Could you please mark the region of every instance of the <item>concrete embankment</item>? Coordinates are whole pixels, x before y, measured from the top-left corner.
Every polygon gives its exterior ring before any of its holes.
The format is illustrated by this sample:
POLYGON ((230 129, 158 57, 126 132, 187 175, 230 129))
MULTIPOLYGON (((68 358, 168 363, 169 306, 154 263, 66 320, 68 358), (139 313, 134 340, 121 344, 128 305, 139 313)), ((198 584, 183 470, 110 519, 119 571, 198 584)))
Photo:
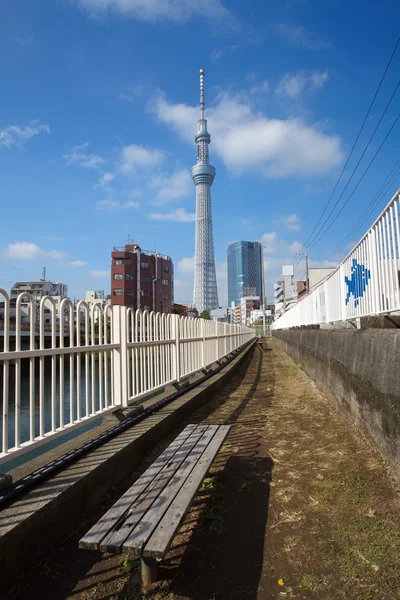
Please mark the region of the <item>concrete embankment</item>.
POLYGON ((387 462, 394 476, 400 481, 400 329, 333 330, 304 329, 302 330, 279 330, 273 332, 274 337, 315 383, 320 390, 350 416, 353 422, 362 429, 367 436, 378 448, 387 462))
POLYGON ((115 486, 125 481, 145 455, 195 410, 210 400, 252 356, 252 344, 249 345, 235 359, 214 375, 138 424, 125 431, 47 481, 41 484, 0 512, 0 561, 1 567, 0 594, 7 589, 20 574, 40 560, 59 538, 69 533, 102 503, 107 493, 115 486))

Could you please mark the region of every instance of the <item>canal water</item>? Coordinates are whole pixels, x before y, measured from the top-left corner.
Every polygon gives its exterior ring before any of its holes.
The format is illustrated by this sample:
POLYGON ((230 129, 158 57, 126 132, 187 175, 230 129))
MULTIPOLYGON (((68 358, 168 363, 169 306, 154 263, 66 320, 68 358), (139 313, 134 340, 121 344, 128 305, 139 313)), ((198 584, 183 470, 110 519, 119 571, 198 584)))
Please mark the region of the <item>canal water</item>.
MULTIPOLYGON (((56 370, 56 427, 60 426, 60 412, 63 411, 64 424, 68 424, 70 420, 70 399, 71 389, 73 390, 74 418, 77 419, 77 387, 79 383, 80 395, 80 417, 86 416, 86 375, 85 362, 81 361, 81 375, 78 383, 76 372, 76 363, 73 381, 71 383, 68 361, 65 361, 63 390, 64 394, 63 406, 61 406, 60 381, 58 363, 56 370)), ((21 392, 20 399, 20 443, 27 442, 30 438, 30 377, 28 365, 23 365, 20 383, 21 392)), ((8 415, 8 436, 10 449, 15 445, 15 367, 10 365, 9 376, 8 415)), ((46 365, 44 380, 44 422, 45 432, 51 431, 52 418, 51 401, 51 371, 50 366, 46 365)), ((39 387, 40 383, 38 369, 35 369, 35 389, 34 393, 35 413, 35 435, 39 436, 39 387)), ((3 377, 2 368, 0 368, 0 388, 1 392, 0 401, 0 451, 2 447, 3 435, 2 417, 3 413, 3 377)), ((94 391, 94 401, 95 411, 99 410, 98 364, 96 367, 96 383, 94 391)), ((88 376, 89 380, 89 411, 92 411, 92 403, 91 368, 89 364, 88 376)), ((106 402, 110 404, 110 395, 103 392, 103 403, 105 395, 106 402)), ((38 448, 39 454, 48 449, 46 444, 38 448)), ((68 432, 68 438, 81 433, 82 427, 76 433, 68 432)), ((107 390, 111 390, 111 382, 108 378, 107 390)), ((109 367, 108 373, 112 372, 109 367)))

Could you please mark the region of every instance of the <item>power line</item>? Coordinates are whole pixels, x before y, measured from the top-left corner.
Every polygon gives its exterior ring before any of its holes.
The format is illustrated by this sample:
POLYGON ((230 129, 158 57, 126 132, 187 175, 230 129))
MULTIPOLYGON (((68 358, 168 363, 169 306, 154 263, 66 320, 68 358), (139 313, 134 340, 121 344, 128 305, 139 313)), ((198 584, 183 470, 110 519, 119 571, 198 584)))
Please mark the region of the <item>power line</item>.
POLYGON ((363 121, 349 155, 342 170, 331 194, 325 206, 323 211, 318 220, 312 231, 308 237, 302 248, 303 249, 307 246, 324 215, 331 201, 340 182, 356 146, 376 99, 387 73, 400 42, 400 36, 396 43, 385 69, 366 114, 363 121))
POLYGON ((361 226, 370 216, 396 180, 400 174, 400 159, 395 165, 387 176, 377 192, 356 222, 339 244, 332 250, 324 262, 326 263, 331 258, 337 254, 343 249, 345 245, 352 237, 361 226))
MULTIPOLYGON (((374 137, 376 132, 380 125, 395 95, 400 85, 400 81, 399 81, 390 98, 386 106, 384 111, 381 116, 378 123, 375 128, 357 163, 352 172, 350 177, 341 193, 335 203, 329 214, 322 225, 319 230, 315 235, 310 241, 315 243, 315 239, 321 232, 326 224, 329 220, 347 189, 355 174, 360 164, 374 137)), ((345 203, 344 206, 347 204, 351 196, 350 196, 345 203)), ((341 211, 343 210, 343 206, 341 211)))
POLYGON ((324 232, 317 238, 309 248, 309 249, 315 246, 330 229, 342 212, 354 194, 360 184, 379 153, 390 134, 400 117, 400 112, 396 118, 385 137, 381 144, 368 165, 358 182, 349 196, 335 217, 324 232))

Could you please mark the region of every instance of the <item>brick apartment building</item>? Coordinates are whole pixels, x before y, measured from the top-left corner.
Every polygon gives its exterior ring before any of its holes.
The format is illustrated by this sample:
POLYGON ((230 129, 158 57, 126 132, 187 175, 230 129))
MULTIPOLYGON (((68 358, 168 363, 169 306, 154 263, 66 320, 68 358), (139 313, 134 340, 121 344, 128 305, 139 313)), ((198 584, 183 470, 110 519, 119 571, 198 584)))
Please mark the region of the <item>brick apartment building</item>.
POLYGON ((173 297, 173 264, 171 258, 156 252, 143 251, 137 244, 128 244, 123 248, 114 248, 112 252, 111 279, 111 305, 121 305, 150 311, 172 313, 173 297))

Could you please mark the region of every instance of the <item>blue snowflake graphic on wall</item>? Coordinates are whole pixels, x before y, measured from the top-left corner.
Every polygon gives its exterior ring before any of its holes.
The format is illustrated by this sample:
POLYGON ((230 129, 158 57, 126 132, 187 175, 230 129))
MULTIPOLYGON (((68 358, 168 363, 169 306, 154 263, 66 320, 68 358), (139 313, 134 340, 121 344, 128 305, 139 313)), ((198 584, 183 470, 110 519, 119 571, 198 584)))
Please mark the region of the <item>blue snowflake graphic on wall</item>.
POLYGON ((351 273, 351 277, 349 278, 345 275, 345 282, 347 286, 347 296, 345 300, 346 305, 349 303, 350 297, 352 294, 354 298, 354 307, 357 308, 359 304, 359 299, 363 297, 365 291, 371 276, 370 270, 366 268, 363 264, 359 264, 355 258, 352 261, 351 273))

